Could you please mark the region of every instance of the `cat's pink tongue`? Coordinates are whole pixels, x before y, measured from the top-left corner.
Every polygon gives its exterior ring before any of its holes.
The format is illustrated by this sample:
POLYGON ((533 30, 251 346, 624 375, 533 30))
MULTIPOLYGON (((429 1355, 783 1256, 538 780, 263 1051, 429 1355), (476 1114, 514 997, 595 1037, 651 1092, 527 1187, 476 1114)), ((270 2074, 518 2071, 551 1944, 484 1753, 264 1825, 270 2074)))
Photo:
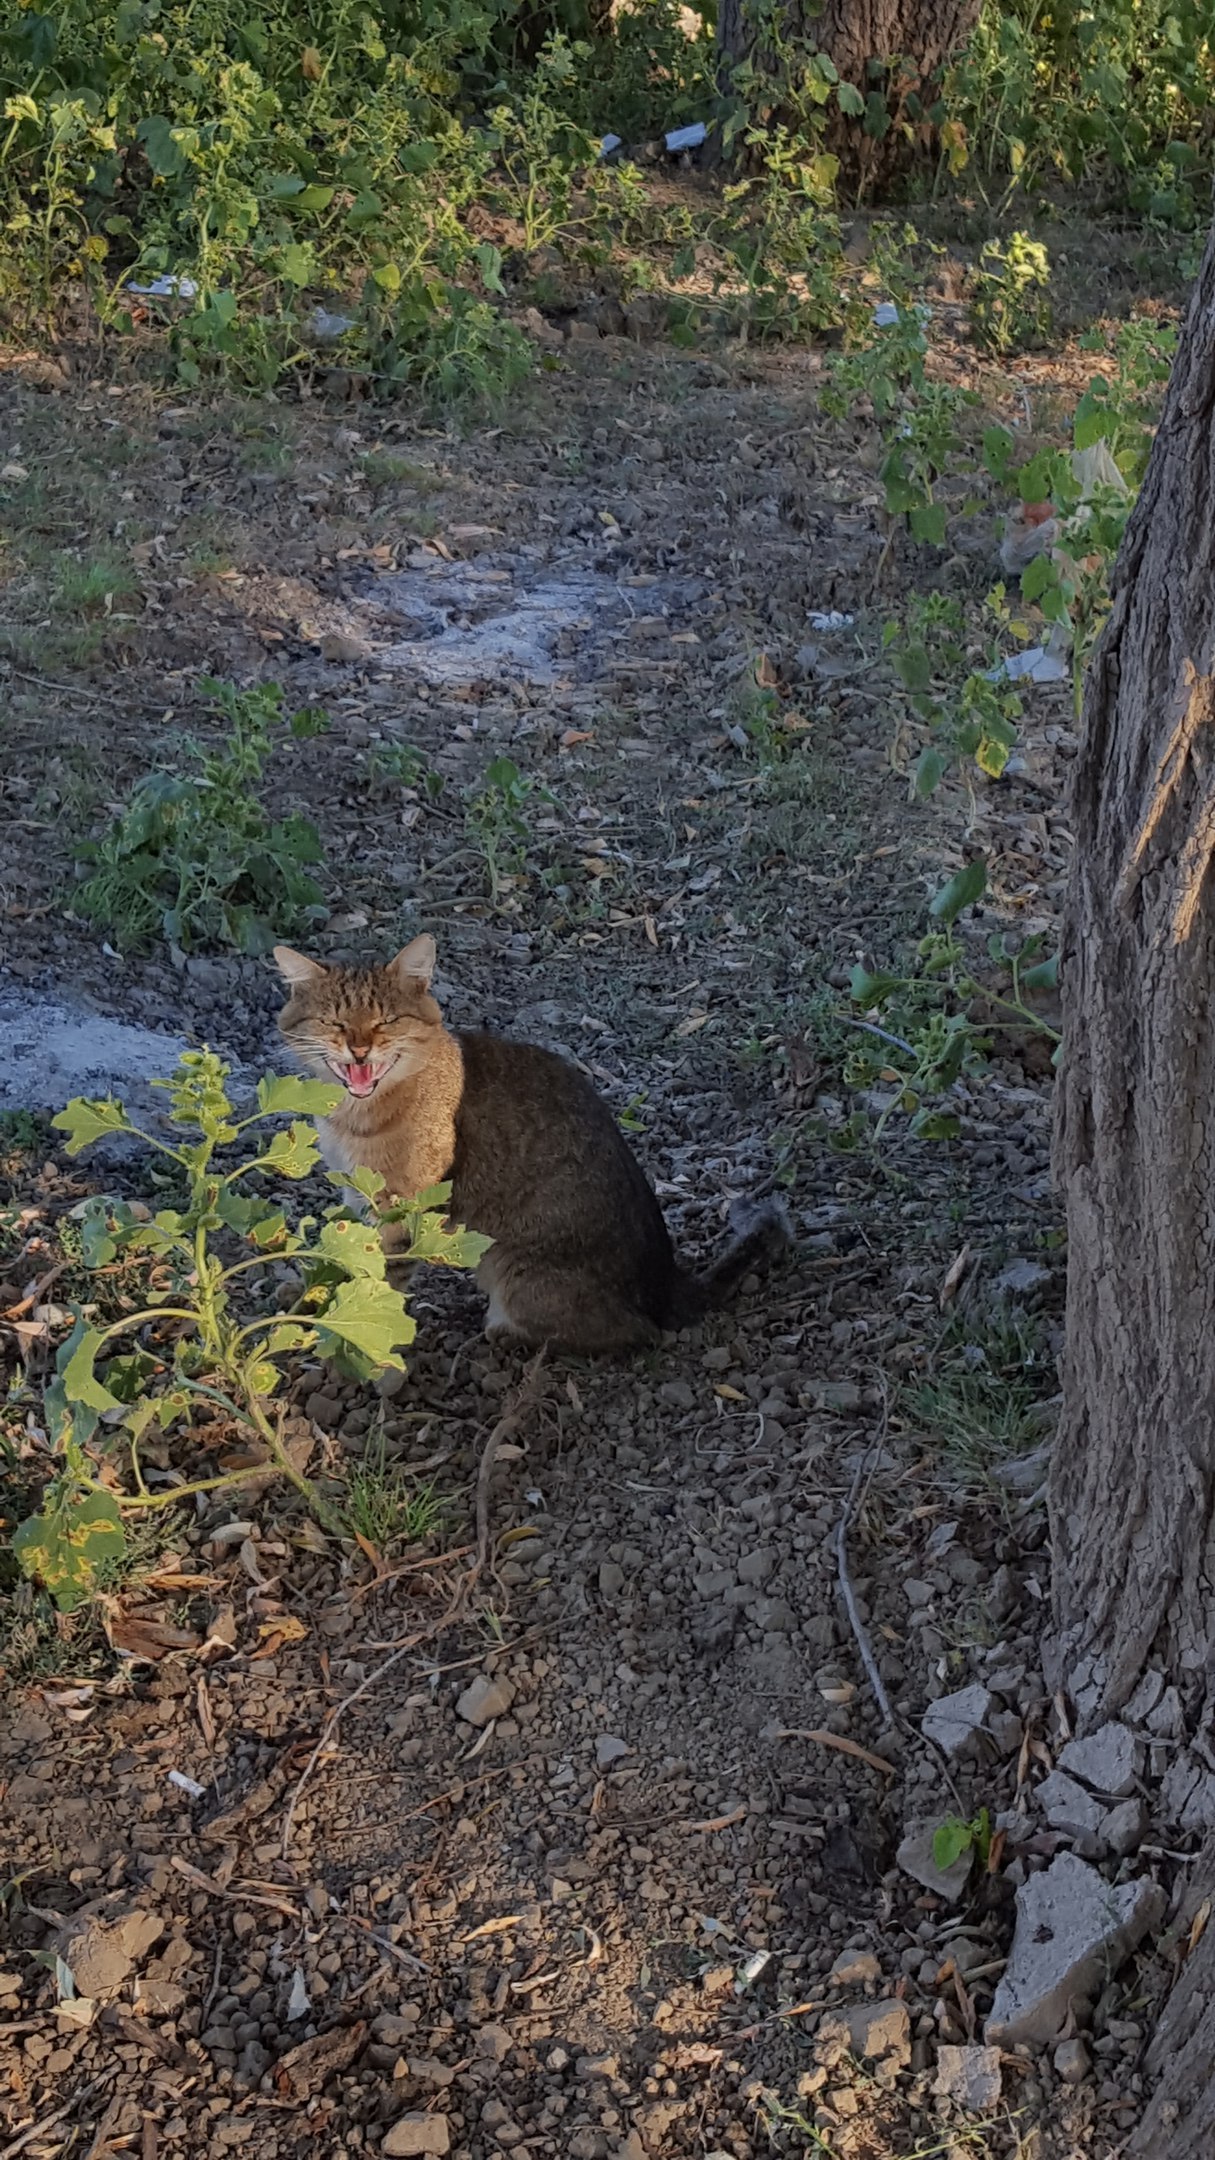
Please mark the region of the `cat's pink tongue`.
POLYGON ((366 1097, 373 1091, 376 1081, 372 1066, 369 1062, 348 1064, 346 1068, 346 1083, 350 1092, 357 1097, 366 1097))

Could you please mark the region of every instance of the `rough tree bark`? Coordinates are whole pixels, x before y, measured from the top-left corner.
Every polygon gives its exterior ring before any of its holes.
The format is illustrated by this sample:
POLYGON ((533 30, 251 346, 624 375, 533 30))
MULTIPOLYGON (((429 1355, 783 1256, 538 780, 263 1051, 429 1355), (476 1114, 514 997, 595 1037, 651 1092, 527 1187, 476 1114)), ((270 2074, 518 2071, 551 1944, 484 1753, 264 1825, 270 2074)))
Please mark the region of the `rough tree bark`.
MULTIPOLYGON (((969 39, 981 12, 981 0, 826 0, 818 12, 805 0, 783 0, 778 11, 782 41, 808 52, 824 52, 833 62, 842 81, 853 85, 866 100, 874 88, 885 94, 892 118, 891 130, 879 141, 865 131, 861 121, 840 113, 834 99, 825 110, 826 147, 840 157, 845 177, 883 181, 928 138, 928 127, 910 117, 931 104, 941 70, 969 39), (896 60, 902 63, 892 74, 871 78, 871 61, 885 70, 896 60)), ((749 57, 779 80, 779 70, 755 30, 751 0, 719 0, 717 38, 724 87, 733 63, 749 57)), ((778 98, 774 93, 774 118, 782 118, 778 98)))
MULTIPOLYGON (((1215 233, 1211 236, 1192 298, 1148 471, 1115 568, 1111 617, 1089 673, 1073 803, 1075 842, 1062 967, 1065 1053, 1058 1103, 1056 1170, 1067 1199, 1069 1254, 1064 1404, 1051 1479, 1055 1626, 1047 1673, 1070 1691, 1088 1725, 1124 1704, 1147 1665, 1162 1669, 1180 1690, 1198 1786, 1215 1766, 1215 906, 1215 233)), ((1215 1925, 1183 1969, 1148 2058, 1161 2085, 1130 2151, 1143 2160, 1211 2160, 1215 2133, 1215 1925)), ((1193 1825, 1211 1823, 1211 1781, 1193 1825)))

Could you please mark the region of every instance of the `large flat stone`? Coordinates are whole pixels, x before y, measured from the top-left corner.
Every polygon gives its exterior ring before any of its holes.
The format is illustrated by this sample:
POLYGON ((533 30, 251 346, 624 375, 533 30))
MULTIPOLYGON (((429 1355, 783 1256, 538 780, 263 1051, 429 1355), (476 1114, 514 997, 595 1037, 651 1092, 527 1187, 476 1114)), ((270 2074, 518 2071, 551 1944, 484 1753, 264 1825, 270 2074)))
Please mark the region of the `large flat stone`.
POLYGON ((1158 1885, 1147 1879, 1115 1885, 1073 1853, 1064 1852, 1017 1890, 1015 1933, 1007 1966, 998 1986, 983 2036, 990 2046, 1053 2042, 1062 2036, 1073 2008, 1083 2006, 1162 1915, 1165 1897, 1158 1885))

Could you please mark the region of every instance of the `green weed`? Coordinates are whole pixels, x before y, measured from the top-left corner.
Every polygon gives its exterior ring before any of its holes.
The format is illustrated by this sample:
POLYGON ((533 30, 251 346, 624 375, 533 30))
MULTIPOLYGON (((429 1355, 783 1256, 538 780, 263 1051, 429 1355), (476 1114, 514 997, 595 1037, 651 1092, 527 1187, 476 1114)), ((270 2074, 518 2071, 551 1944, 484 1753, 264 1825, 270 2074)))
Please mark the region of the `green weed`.
POLYGON ((1006 245, 995 239, 984 244, 971 280, 970 323, 976 342, 992 352, 1002 354, 1046 342, 1051 326, 1049 302, 1050 269, 1046 248, 1023 232, 1014 232, 1006 245))
MULTIPOLYGON (((208 751, 187 737, 184 746, 193 768, 183 773, 156 771, 137 783, 120 814, 100 840, 79 845, 76 857, 90 872, 72 896, 75 910, 109 929, 124 946, 145 945, 159 935, 183 952, 201 946, 228 946, 249 954, 267 951, 277 934, 294 934, 325 918, 324 897, 309 872, 322 853, 314 826, 297 815, 272 821, 257 793, 282 715, 281 689, 267 683, 245 691, 207 678, 200 686, 228 730, 220 747, 208 751)), ((291 716, 288 729, 299 738, 327 724, 323 715, 307 708, 291 716)))
POLYGON ((280 1360, 295 1353, 317 1354, 364 1381, 395 1368, 416 1330, 401 1293, 390 1285, 380 1229, 386 1223, 405 1226, 400 1257, 463 1267, 476 1265, 488 1241, 446 1226, 442 1212, 451 1188, 437 1188, 407 1205, 380 1210, 381 1179, 363 1171, 331 1182, 356 1188, 372 1217, 357 1221, 342 1204, 293 1224, 280 1202, 246 1190, 245 1179, 306 1179, 319 1161, 317 1134, 304 1120, 326 1114, 340 1098, 324 1083, 274 1077, 259 1082, 256 1111, 237 1118, 226 1091, 228 1068, 210 1051, 184 1053, 174 1078, 163 1083, 177 1140, 166 1144, 139 1130, 116 1101, 74 1101, 53 1120, 73 1156, 104 1136, 139 1137, 185 1179, 186 1205, 156 1212, 97 1196, 83 1210, 82 1233, 85 1265, 104 1269, 117 1255, 138 1256, 144 1269, 143 1298, 100 1327, 91 1304, 75 1312, 41 1411, 48 1481, 40 1509, 22 1522, 11 1540, 19 1565, 68 1612, 89 1601, 105 1566, 120 1563, 128 1551, 128 1524, 200 1494, 235 1489, 272 1471, 289 1483, 322 1526, 341 1534, 342 1514, 296 1463, 284 1440, 280 1360), (226 1426, 245 1462, 191 1479, 168 1462, 171 1447, 197 1459, 226 1426), (282 1311, 266 1296, 262 1277, 283 1265, 291 1270, 293 1299, 282 1311), (244 1139, 252 1151, 232 1166, 219 1153, 244 1139), (231 1262, 225 1249, 233 1238, 245 1244, 245 1256, 231 1262))
POLYGON ((1043 1439, 1042 1405, 1056 1387, 1052 1359, 1034 1324, 1020 1315, 997 1313, 962 1315, 951 1321, 934 1351, 932 1374, 907 1385, 901 1394, 902 1408, 913 1424, 939 1446, 955 1481, 964 1488, 988 1489, 996 1473, 1009 1462, 1034 1452, 1043 1439))
POLYGON ((348 1480, 341 1511, 348 1529, 384 1558, 398 1549, 427 1542, 438 1533, 444 1519, 445 1504, 433 1485, 410 1475, 405 1468, 388 1460, 382 1425, 374 1445, 348 1480))
POLYGON ((84 615, 106 614, 137 596, 139 588, 131 563, 118 555, 108 551, 86 561, 66 558, 56 568, 53 584, 54 605, 63 612, 84 615))
POLYGON ((513 881, 525 873, 531 833, 529 810, 540 804, 553 802, 550 791, 520 770, 511 758, 501 757, 490 762, 481 787, 470 795, 466 804, 466 826, 484 861, 491 899, 495 906, 513 881))
POLYGON ((893 1088, 875 1124, 873 1138, 878 1141, 895 1111, 908 1116, 911 1137, 936 1140, 957 1138, 961 1121, 948 1106, 948 1095, 963 1073, 980 1072, 1001 1032, 1040 1033, 1059 1050, 1060 1035, 1029 999, 1054 989, 1057 981, 1058 955, 1044 956, 1045 939, 1035 936, 1016 945, 997 932, 988 939, 986 953, 996 981, 980 981, 954 928, 961 913, 984 897, 987 865, 978 858, 957 871, 936 894, 928 910, 934 926, 916 947, 917 970, 907 975, 876 974, 859 965, 852 972, 850 995, 866 1018, 855 1023, 865 1037, 845 1066, 844 1079, 855 1088, 886 1082, 893 1088), (971 1016, 976 1000, 987 1008, 981 1022, 971 1016))

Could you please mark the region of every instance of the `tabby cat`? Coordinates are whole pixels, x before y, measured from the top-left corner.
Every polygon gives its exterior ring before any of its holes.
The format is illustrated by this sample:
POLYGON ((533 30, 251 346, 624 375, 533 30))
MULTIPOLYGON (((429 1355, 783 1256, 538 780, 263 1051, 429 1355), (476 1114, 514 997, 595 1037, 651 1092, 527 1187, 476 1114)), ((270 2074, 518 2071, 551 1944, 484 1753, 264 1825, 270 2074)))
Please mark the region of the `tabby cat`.
POLYGON ((381 968, 327 967, 280 945, 273 955, 290 992, 278 1024, 294 1060, 308 1072, 343 1084, 346 1099, 320 1124, 324 1159, 337 1172, 363 1167, 381 1175, 390 1195, 405 1198, 450 1179, 452 1219, 495 1240, 478 1267, 478 1281, 489 1297, 486 1333, 586 1353, 627 1350, 655 1342, 663 1329, 685 1326, 723 1299, 749 1269, 782 1248, 787 1234, 779 1208, 763 1207, 708 1274, 699 1278, 679 1267, 657 1199, 604 1102, 571 1064, 544 1049, 482 1031, 450 1032, 431 993, 435 941, 422 935, 381 968))

